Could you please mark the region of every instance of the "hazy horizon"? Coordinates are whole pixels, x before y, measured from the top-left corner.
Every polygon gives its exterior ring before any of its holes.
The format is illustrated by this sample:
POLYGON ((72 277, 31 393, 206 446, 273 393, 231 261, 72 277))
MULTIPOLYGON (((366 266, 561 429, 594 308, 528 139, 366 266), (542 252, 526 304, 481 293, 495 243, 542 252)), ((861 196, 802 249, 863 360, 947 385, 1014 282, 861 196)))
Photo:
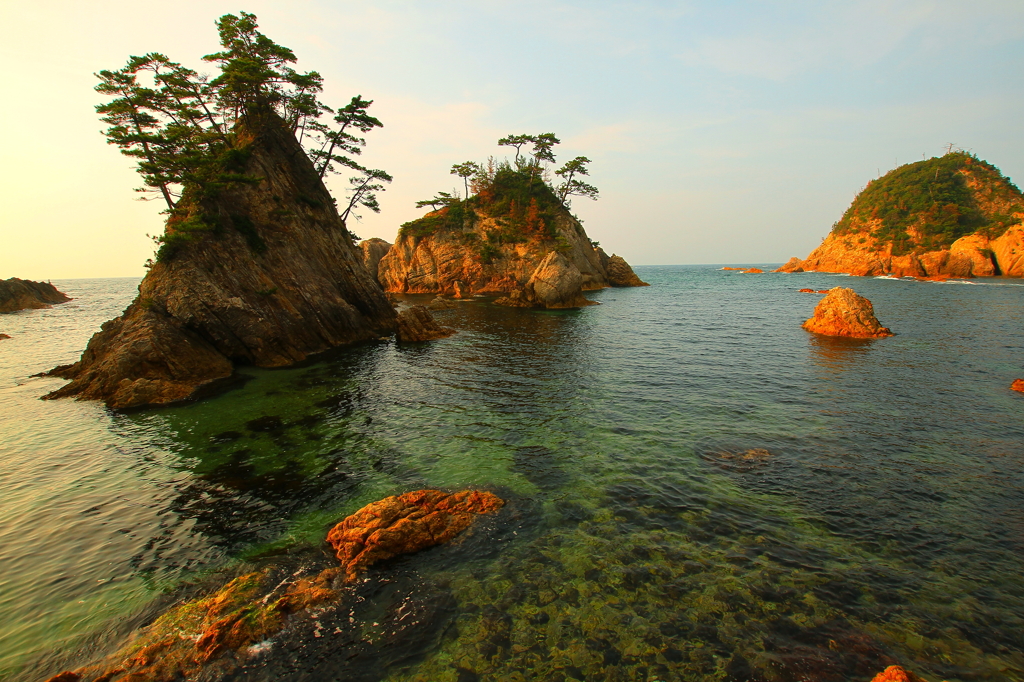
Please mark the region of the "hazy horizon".
MULTIPOLYGON (((116 0, 100 4, 58 2, 0 7, 0 48, 13 65, 7 90, 28 105, 22 114, 10 102, 0 135, 5 161, 0 172, 0 278, 71 279, 141 276, 163 222, 159 204, 134 201, 139 179, 128 159, 106 144, 93 106, 106 100, 93 91, 95 71, 122 67, 129 56, 157 50, 196 69, 214 71, 199 58, 217 49, 216 18, 226 12, 253 11, 266 35, 296 51, 299 69, 320 71, 325 80, 324 102, 341 105, 356 93, 375 101, 371 111, 385 126, 369 134, 364 160, 393 174, 396 180, 381 197, 382 213, 349 225, 356 235, 394 240, 399 225, 418 216, 413 202, 460 185, 448 172, 453 163, 504 155, 495 140, 510 133, 555 132, 563 141, 555 151, 560 161, 582 154, 593 159, 591 181, 602 190, 599 202, 577 200, 573 207, 593 240, 636 265, 765 264, 809 254, 867 181, 903 163, 941 154, 950 142, 998 166, 1011 180, 1024 178, 1024 140, 1019 125, 1024 68, 1024 4, 989 0, 966 7, 950 1, 816 3, 598 2, 376 3, 372 6, 302 2, 285 9, 274 3, 185 2, 173 12, 116 0)), ((336 175, 328 185, 340 197, 347 179, 336 175)))

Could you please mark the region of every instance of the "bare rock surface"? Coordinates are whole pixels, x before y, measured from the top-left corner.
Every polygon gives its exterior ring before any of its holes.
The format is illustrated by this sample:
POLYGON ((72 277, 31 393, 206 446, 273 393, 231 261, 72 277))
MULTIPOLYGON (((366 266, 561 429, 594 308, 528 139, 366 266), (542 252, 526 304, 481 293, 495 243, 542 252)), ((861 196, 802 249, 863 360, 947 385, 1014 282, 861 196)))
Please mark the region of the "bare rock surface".
POLYGON ((924 679, 912 672, 907 670, 900 666, 896 665, 891 665, 873 678, 872 682, 926 682, 924 679))
POLYGON ((374 281, 378 281, 378 268, 380 260, 386 255, 391 248, 392 244, 380 238, 370 238, 359 243, 359 247, 362 253, 363 262, 374 281))
POLYGON ((450 540, 470 526, 477 515, 495 512, 504 505, 504 501, 489 492, 469 490, 451 494, 436 490, 419 490, 371 503, 348 517, 329 532, 326 540, 334 549, 348 580, 355 580, 359 574, 375 563, 398 555, 418 551, 450 540))
POLYGON ((606 262, 607 277, 611 286, 620 287, 632 287, 649 286, 649 284, 641 280, 635 273, 630 265, 620 256, 613 254, 606 262))
POLYGON ((233 362, 266 367, 286 366, 333 347, 378 338, 395 330, 395 313, 378 284, 372 279, 311 162, 280 119, 271 115, 262 120, 244 122, 236 132, 247 152, 244 174, 260 178, 258 184, 239 183, 200 203, 181 201, 190 214, 171 218, 167 230, 172 236, 179 221, 197 217, 216 221, 218 228, 184 244, 169 259, 154 264, 141 284, 138 297, 117 320, 108 322, 90 341, 80 361, 53 373, 73 381, 47 396, 104 400, 110 407, 121 408, 170 403, 196 396, 200 389, 231 374, 233 362))
POLYGON ((873 307, 869 300, 855 293, 851 288, 835 287, 817 304, 813 317, 801 325, 808 331, 829 336, 839 336, 857 338, 880 338, 894 335, 889 329, 881 326, 874 314, 873 307))
POLYGON ((1024 393, 1024 379, 1017 379, 1012 382, 1010 388, 1012 390, 1024 393))
POLYGON ((456 330, 439 325, 425 306, 418 305, 409 307, 399 312, 397 320, 397 337, 400 342, 420 342, 444 338, 454 334, 456 330))
POLYGON ((26 309, 48 308, 52 305, 70 301, 70 297, 59 291, 51 283, 38 282, 16 278, 10 278, 6 280, 0 280, 0 313, 8 313, 26 309))
POLYGON ((583 276, 573 263, 558 251, 552 251, 540 263, 523 288, 512 291, 508 296, 497 299, 495 304, 511 307, 539 307, 553 309, 575 308, 597 304, 583 297, 583 276))

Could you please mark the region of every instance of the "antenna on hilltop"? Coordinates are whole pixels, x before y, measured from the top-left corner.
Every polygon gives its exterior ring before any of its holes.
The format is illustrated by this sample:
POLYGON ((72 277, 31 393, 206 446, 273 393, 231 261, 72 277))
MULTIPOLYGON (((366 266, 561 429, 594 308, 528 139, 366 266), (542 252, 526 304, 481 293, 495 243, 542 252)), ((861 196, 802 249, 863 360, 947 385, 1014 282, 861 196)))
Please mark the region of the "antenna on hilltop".
POLYGON ((946 154, 951 154, 955 146, 955 143, 948 143, 946 147, 946 154))

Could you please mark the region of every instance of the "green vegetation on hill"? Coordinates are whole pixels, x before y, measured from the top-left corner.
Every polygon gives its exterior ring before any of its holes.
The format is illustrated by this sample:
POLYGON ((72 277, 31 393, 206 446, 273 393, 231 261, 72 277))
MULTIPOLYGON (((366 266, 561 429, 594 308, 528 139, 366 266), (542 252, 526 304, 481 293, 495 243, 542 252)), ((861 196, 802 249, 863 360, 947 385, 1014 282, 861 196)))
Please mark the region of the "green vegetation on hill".
POLYGON ((873 219, 881 221, 871 235, 882 242, 892 242, 894 255, 902 255, 914 251, 922 252, 947 247, 960 237, 979 231, 990 237, 998 236, 1014 223, 1011 212, 1024 210, 1024 196, 997 168, 968 152, 956 151, 941 156, 901 166, 881 177, 870 182, 833 227, 833 235, 843 235, 859 231, 864 223, 873 219), (967 186, 968 174, 990 193, 989 199, 1010 208, 1004 212, 986 212, 979 206, 975 193, 967 186), (916 242, 907 232, 907 228, 914 228, 921 237, 916 242))
POLYGON ((426 237, 440 230, 464 231, 463 237, 468 245, 475 244, 482 259, 487 262, 496 255, 501 244, 522 243, 533 240, 554 242, 554 248, 566 247, 555 228, 559 217, 569 216, 570 196, 580 196, 597 200, 598 189, 579 178, 589 175, 587 165, 591 161, 585 157, 577 157, 553 172, 562 182, 553 185, 545 163, 554 163, 553 146, 560 141, 552 133, 540 135, 511 135, 498 141, 500 145, 515 147, 516 153, 514 161, 490 159, 486 165, 469 161, 453 165, 451 173, 463 178, 467 198, 460 199, 456 190, 451 193, 441 192, 435 197, 417 203, 417 207, 431 206, 432 211, 421 218, 402 225, 398 236, 426 237), (476 233, 465 231, 473 226, 479 212, 496 220, 501 229, 488 231, 484 242, 476 233), (521 148, 530 144, 534 146, 532 154, 524 153, 521 148))

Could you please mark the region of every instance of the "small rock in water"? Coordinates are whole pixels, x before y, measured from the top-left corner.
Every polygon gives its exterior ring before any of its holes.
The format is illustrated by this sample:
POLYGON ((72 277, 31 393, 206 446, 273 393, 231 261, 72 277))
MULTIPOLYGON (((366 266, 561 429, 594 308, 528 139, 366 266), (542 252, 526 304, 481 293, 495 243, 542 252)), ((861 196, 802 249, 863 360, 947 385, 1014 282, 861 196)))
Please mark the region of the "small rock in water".
POLYGON ((878 338, 892 336, 891 330, 882 326, 874 315, 872 303, 849 288, 835 287, 817 304, 812 318, 803 323, 803 327, 810 332, 830 336, 861 338, 878 338))
POLYGON ((477 514, 496 512, 505 502, 490 492, 468 490, 452 494, 436 490, 421 490, 390 497, 367 505, 338 524, 329 533, 326 540, 335 550, 349 581, 357 579, 359 573, 378 561, 443 543, 453 538, 470 525, 477 514))
POLYGON ((0 340, 8 339, 12 338, 10 336, 6 334, 0 333, 0 340))
POLYGON ((452 300, 447 298, 440 294, 430 302, 427 307, 432 310, 442 310, 455 308, 458 305, 452 300))
POLYGON ((897 665, 894 665, 887 668, 873 678, 872 682, 926 682, 921 677, 897 665))
POLYGON ((1010 388, 1015 391, 1024 392, 1024 379, 1016 379, 1011 384, 1010 388))
POLYGON ((404 342, 416 342, 432 340, 448 337, 456 332, 452 329, 438 325, 425 306, 412 306, 398 313, 398 328, 397 332, 398 340, 404 342))

